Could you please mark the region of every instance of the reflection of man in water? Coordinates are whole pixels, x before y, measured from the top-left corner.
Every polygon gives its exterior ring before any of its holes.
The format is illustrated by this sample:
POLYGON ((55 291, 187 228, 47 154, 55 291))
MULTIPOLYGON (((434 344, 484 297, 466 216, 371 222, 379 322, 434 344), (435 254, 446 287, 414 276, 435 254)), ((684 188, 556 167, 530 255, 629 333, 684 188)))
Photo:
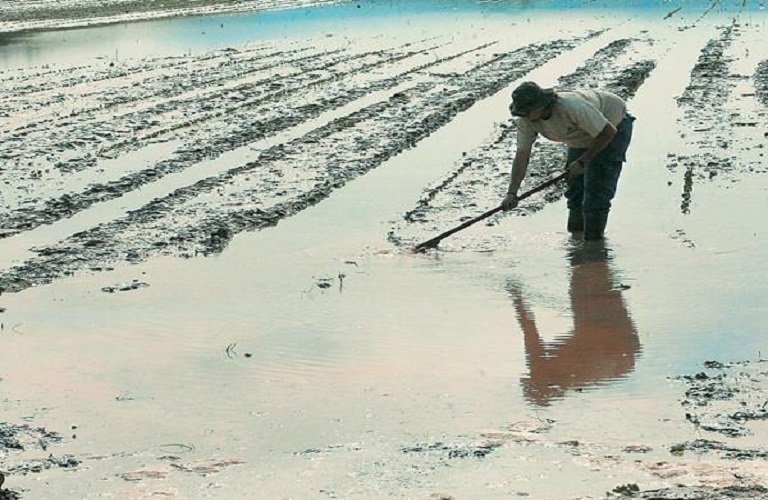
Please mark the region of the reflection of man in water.
POLYGON ((568 389, 577 389, 620 378, 633 370, 636 355, 641 349, 635 329, 621 296, 621 290, 615 288, 604 247, 582 248, 570 255, 571 265, 570 295, 574 326, 572 331, 558 337, 553 343, 542 342, 534 317, 525 305, 519 291, 511 289, 519 322, 523 331, 530 376, 522 380, 525 398, 538 405, 546 406, 553 400, 563 396, 568 389))

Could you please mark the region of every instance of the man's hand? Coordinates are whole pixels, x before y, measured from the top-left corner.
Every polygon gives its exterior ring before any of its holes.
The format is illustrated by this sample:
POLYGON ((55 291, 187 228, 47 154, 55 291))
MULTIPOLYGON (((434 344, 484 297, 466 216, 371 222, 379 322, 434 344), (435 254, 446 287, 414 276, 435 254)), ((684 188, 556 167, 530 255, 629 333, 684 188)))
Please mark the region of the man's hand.
POLYGON ((505 211, 513 209, 517 207, 519 203, 516 193, 508 193, 503 200, 501 204, 502 210, 506 210, 505 211))
POLYGON ((569 166, 569 177, 574 178, 579 176, 583 174, 586 168, 586 164, 581 160, 574 160, 569 166))

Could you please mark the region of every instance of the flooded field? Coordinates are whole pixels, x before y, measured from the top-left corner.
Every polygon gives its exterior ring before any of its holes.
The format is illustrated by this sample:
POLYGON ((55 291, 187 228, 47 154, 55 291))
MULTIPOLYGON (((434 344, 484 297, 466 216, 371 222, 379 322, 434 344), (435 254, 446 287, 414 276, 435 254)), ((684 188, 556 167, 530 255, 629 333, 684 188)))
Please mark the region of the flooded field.
MULTIPOLYGON (((768 47, 764 42, 768 18, 761 2, 697 2, 622 10, 537 4, 394 2, 327 5, 279 14, 236 14, 7 35, 2 46, 0 121, 0 473, 0 498, 346 499, 635 498, 765 498, 768 484, 766 338, 768 227, 760 215, 768 199, 768 47), (560 88, 604 87, 626 98, 637 122, 603 245, 588 246, 567 234, 564 186, 558 185, 442 241, 437 249, 415 254, 412 247, 498 205, 507 189, 516 132, 508 110, 510 89, 525 79, 560 88), (196 35, 164 43, 159 32, 189 33, 196 35), (90 36, 105 42, 84 48, 90 36)), ((564 150, 541 141, 523 188, 527 190, 563 171, 564 150)))

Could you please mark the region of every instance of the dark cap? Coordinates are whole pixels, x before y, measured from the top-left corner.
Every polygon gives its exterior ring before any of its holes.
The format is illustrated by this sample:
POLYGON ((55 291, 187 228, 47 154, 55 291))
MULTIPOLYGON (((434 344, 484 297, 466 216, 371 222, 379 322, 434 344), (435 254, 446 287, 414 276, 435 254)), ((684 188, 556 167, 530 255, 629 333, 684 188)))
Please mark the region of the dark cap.
POLYGON ((554 98, 555 93, 553 89, 544 89, 534 82, 527 81, 520 84, 512 93, 512 103, 510 107, 511 114, 515 116, 524 117, 537 109, 546 107, 552 103, 554 98))

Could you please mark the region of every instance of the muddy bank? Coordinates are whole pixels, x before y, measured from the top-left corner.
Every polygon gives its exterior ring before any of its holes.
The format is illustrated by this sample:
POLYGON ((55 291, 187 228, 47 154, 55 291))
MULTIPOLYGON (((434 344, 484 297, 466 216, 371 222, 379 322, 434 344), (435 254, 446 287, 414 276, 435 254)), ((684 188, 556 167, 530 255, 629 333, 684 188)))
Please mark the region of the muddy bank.
POLYGON ((164 0, 114 0, 104 1, 82 0, 49 1, 41 0, 20 2, 12 0, 1 0, 0 34, 43 29, 57 29, 108 24, 149 19, 158 19, 182 16, 245 12, 306 7, 332 3, 337 3, 336 0, 164 0))

